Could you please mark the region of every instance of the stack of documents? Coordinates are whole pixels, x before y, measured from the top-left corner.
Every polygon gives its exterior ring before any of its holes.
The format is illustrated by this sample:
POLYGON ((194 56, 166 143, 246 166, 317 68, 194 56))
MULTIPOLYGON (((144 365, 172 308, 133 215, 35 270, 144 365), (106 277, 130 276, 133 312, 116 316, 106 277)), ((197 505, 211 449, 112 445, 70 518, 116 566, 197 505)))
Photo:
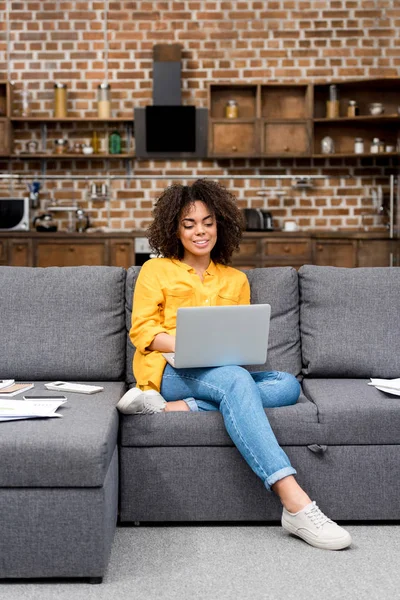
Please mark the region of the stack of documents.
POLYGON ((379 390, 387 393, 400 396, 400 378, 394 379, 375 379, 371 378, 371 381, 367 384, 374 386, 379 390))
POLYGON ((17 383, 12 379, 10 380, 0 380, 0 398, 10 398, 21 393, 29 390, 34 387, 34 383, 17 383))
POLYGON ((60 406, 66 403, 66 400, 28 400, 0 399, 0 421, 6 421, 37 418, 62 417, 62 415, 56 412, 60 406))

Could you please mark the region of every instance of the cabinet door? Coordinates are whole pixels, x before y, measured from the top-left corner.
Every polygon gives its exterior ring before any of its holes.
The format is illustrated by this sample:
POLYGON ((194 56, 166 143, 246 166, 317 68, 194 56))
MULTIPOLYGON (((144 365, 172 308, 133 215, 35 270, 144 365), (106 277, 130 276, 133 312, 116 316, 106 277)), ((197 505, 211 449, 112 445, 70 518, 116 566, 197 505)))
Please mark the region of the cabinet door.
POLYGON ((251 240, 242 240, 240 244, 239 250, 234 252, 232 258, 233 264, 238 265, 245 264, 253 267, 257 266, 260 261, 260 240, 253 239, 251 240))
POLYGON ((111 256, 111 266, 115 266, 122 267, 126 269, 135 264, 134 242, 125 240, 110 240, 111 256))
POLYGON ((36 266, 41 267, 57 266, 108 265, 106 246, 104 242, 90 242, 86 243, 62 242, 52 242, 38 241, 36 247, 36 266))
POLYGON ((306 155, 310 153, 310 137, 306 123, 271 123, 265 122, 263 129, 263 145, 262 150, 263 154, 272 155, 306 155))
POLYGON ((32 266, 32 247, 31 240, 18 240, 11 239, 9 242, 9 266, 32 266))
POLYGON ((319 266, 328 266, 347 267, 351 268, 357 266, 356 255, 356 242, 352 241, 330 240, 318 240, 314 242, 313 263, 319 266))
POLYGON ((264 253, 268 258, 269 262, 271 260, 276 264, 291 266, 299 265, 311 262, 311 250, 310 241, 306 239, 288 239, 286 240, 272 241, 268 239, 265 243, 264 253))
POLYGON ((258 146, 256 136, 256 129, 254 121, 250 122, 233 123, 219 122, 213 122, 211 126, 211 153, 215 155, 236 156, 249 156, 257 154, 258 146))
POLYGON ((358 245, 357 267, 376 267, 389 266, 390 264, 391 240, 359 240, 358 245))

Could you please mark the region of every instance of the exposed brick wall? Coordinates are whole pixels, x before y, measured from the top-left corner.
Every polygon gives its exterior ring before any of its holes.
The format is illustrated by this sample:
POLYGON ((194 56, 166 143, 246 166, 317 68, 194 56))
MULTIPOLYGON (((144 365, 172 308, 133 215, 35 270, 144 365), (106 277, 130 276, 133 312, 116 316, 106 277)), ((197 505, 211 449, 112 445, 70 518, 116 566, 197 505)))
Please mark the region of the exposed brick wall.
MULTIPOLYGON (((113 1, 108 2, 109 78, 112 87, 113 111, 116 116, 129 116, 133 107, 150 104, 152 97, 152 48, 155 43, 181 43, 183 47, 182 100, 200 107, 207 104, 207 82, 315 82, 338 78, 400 76, 400 2, 396 0, 321 0, 227 1, 223 0, 143 1, 113 1)), ((136 175, 169 175, 171 180, 111 181, 111 203, 89 201, 87 194, 91 181, 47 181, 42 196, 42 209, 50 199, 65 202, 76 201, 91 213, 93 225, 116 228, 145 228, 151 219, 151 209, 158 192, 171 182, 190 175, 201 176, 242 175, 244 179, 223 181, 237 196, 240 207, 260 206, 271 209, 277 225, 294 218, 303 229, 353 229, 363 226, 382 227, 382 218, 366 214, 372 212, 371 190, 381 184, 387 193, 389 174, 397 171, 397 160, 380 157, 376 159, 333 159, 186 161, 132 161, 132 173, 136 175), (293 190, 287 180, 250 181, 244 177, 253 174, 276 175, 325 175, 330 178, 316 181, 313 190, 293 190)), ((0 0, 0 79, 6 79, 9 72, 17 90, 25 84, 32 94, 32 112, 51 115, 54 80, 68 83, 69 115, 82 118, 96 115, 96 87, 105 77, 103 19, 104 1, 9 1, 10 21, 10 59, 7 63, 6 0, 0 0)), ((47 161, 47 174, 105 175, 127 174, 126 165, 122 160, 94 161, 66 159, 47 161)), ((0 172, 41 174, 40 161, 0 160, 0 172)), ((30 138, 40 141, 40 125, 19 124, 15 129, 16 148, 22 148, 30 138)), ((90 141, 90 133, 82 124, 79 128, 48 126, 49 138, 62 134, 80 141, 90 141)), ((24 185, 16 183, 11 191, 8 184, 0 183, 1 193, 24 190, 24 185)))

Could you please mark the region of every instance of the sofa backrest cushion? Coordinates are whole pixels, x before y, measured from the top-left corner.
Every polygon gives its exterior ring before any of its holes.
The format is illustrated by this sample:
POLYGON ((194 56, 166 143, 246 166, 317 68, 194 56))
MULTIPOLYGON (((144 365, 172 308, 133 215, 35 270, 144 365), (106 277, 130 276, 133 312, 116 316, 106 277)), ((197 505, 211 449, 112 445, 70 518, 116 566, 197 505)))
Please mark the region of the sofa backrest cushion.
POLYGON ((303 367, 304 374, 319 377, 372 377, 395 378, 400 376, 400 269, 387 267, 361 268, 349 269, 345 268, 308 266, 302 266, 299 272, 300 294, 300 321, 303 367))
POLYGON ((121 267, 72 267, 29 268, 21 267, 0 267, 0 373, 2 377, 23 380, 124 380, 125 368, 126 336, 124 314, 125 304, 124 299, 126 271, 121 267))
MULTIPOLYGON (((250 370, 258 371, 266 369, 287 371, 295 375, 301 374, 301 360, 299 320, 298 276, 295 269, 288 267, 279 267, 275 268, 262 268, 246 271, 251 289, 251 303, 271 303, 271 320, 267 360, 267 364, 249 367, 250 370)), ((133 293, 140 267, 131 267, 127 274, 126 297, 126 325, 128 332, 131 326, 131 317, 133 293)), ((132 371, 132 364, 134 349, 128 334, 127 341, 127 382, 131 384, 135 383, 132 371)))
POLYGON ((299 307, 298 274, 293 267, 271 267, 269 268, 259 268, 246 271, 251 290, 251 303, 267 303, 271 305, 271 318, 267 359, 266 365, 257 366, 253 370, 274 370, 285 371, 297 376, 301 373, 301 354, 299 320, 299 307))

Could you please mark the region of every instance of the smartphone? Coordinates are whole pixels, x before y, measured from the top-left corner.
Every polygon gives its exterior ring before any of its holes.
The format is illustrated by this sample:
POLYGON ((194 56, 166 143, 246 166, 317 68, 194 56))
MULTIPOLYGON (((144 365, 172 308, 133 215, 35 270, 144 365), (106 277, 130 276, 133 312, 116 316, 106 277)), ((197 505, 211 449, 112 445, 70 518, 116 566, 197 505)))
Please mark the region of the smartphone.
POLYGON ((67 397, 63 395, 48 395, 44 394, 40 395, 41 394, 37 394, 35 395, 24 395, 23 398, 25 400, 41 401, 46 400, 53 400, 62 401, 67 400, 67 397))

